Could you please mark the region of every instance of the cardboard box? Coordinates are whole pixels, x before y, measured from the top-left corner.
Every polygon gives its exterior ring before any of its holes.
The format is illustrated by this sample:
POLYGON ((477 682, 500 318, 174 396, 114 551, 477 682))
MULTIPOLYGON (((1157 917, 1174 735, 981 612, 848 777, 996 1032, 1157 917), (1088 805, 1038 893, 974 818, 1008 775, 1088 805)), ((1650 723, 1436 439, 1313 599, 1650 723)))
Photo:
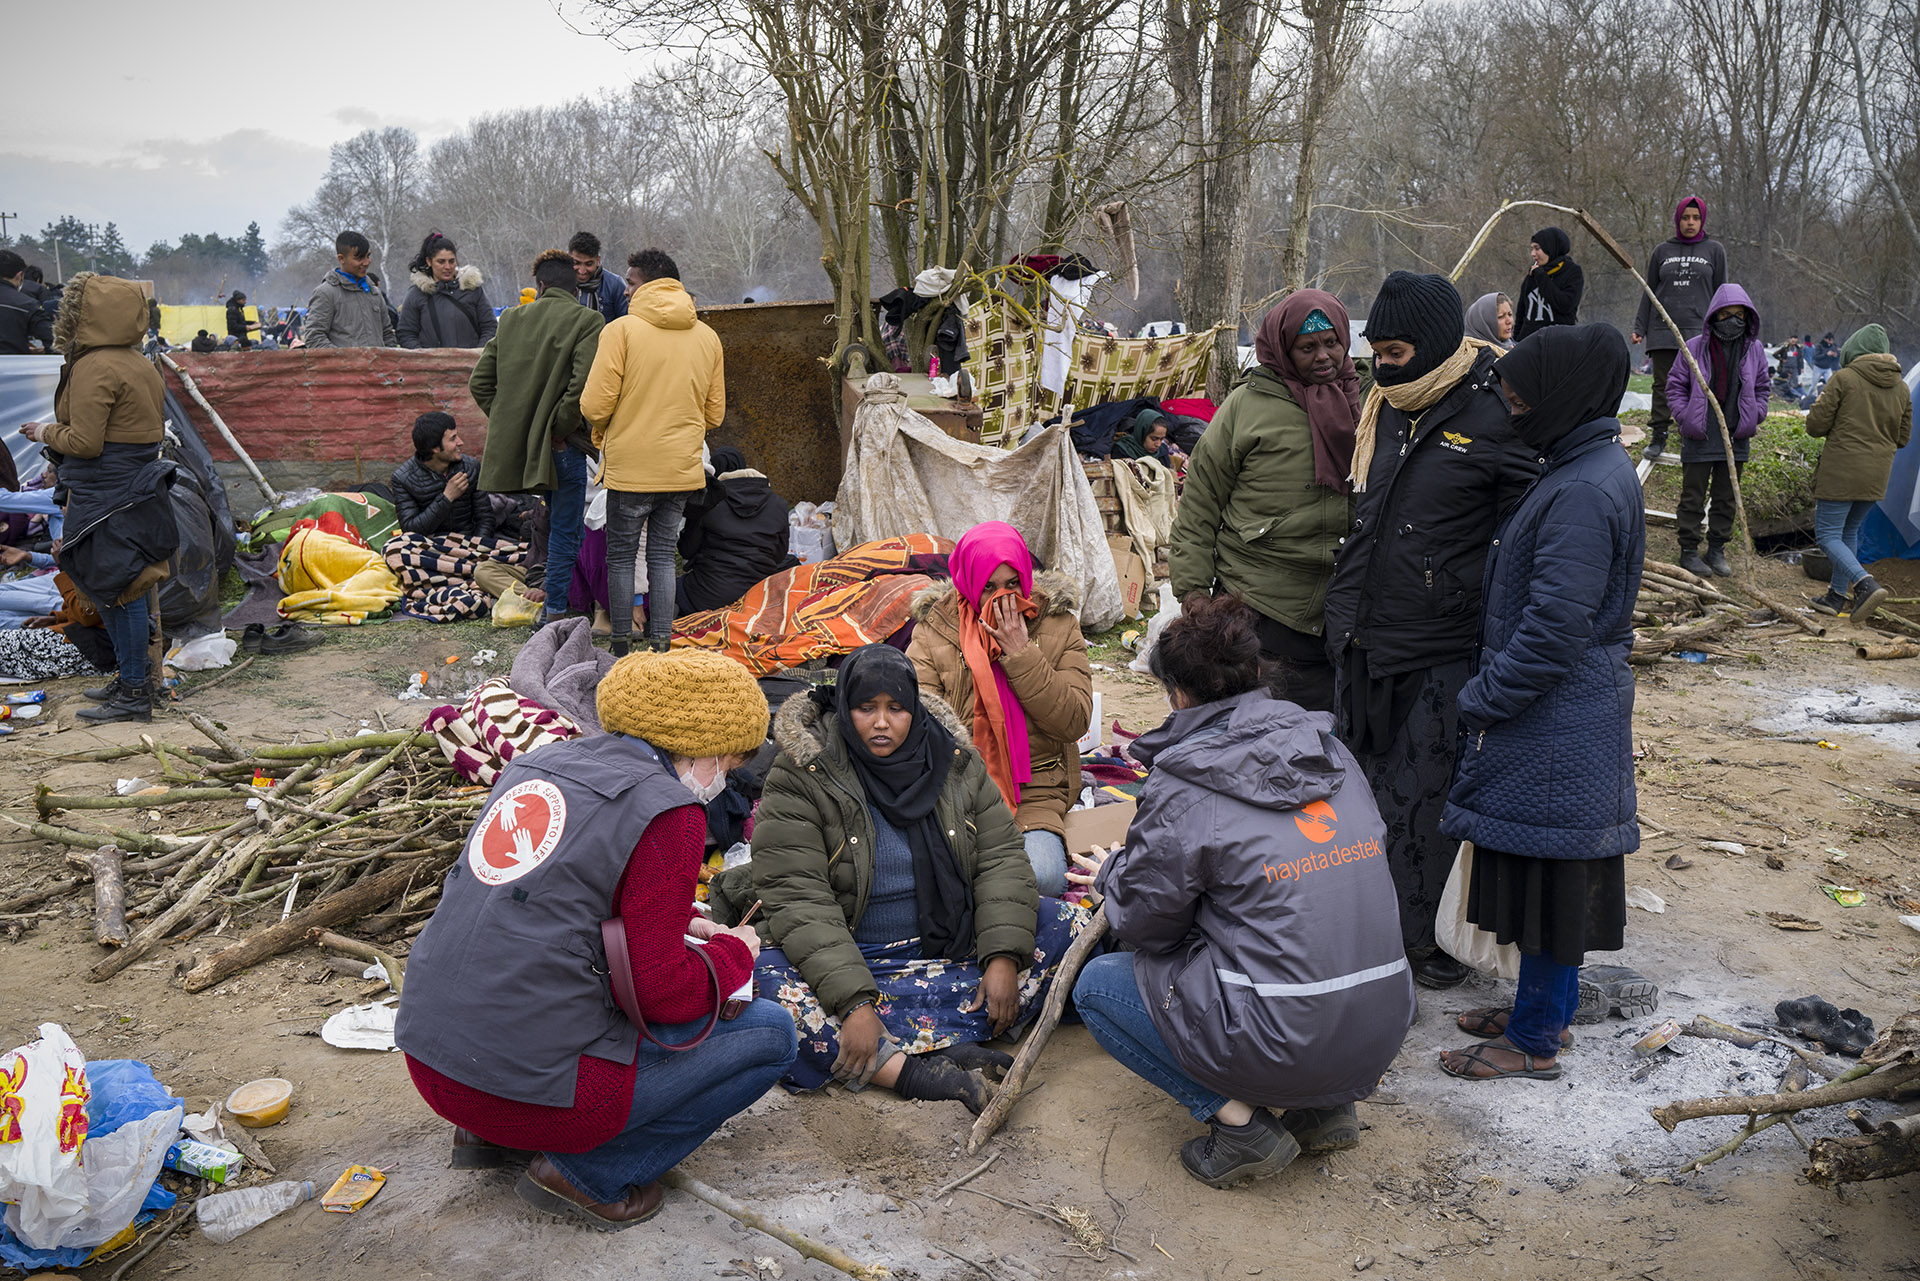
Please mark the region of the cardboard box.
POLYGON ((1068 811, 1064 820, 1064 839, 1068 854, 1089 852, 1096 845, 1107 847, 1124 843, 1129 826, 1137 811, 1137 802, 1129 801, 1083 810, 1068 811))
POLYGON ((1124 618, 1137 620, 1140 616, 1140 604, 1148 578, 1147 569, 1134 547, 1132 539, 1124 536, 1109 536, 1107 542, 1121 590, 1124 618))

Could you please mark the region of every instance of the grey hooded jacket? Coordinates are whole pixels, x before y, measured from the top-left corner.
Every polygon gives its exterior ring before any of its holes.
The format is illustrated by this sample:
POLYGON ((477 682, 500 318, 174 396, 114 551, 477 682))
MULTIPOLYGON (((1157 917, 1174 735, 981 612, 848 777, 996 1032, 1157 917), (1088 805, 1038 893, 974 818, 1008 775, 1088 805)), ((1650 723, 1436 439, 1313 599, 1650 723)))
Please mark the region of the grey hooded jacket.
POLYGON ((384 292, 370 281, 364 290, 335 270, 328 272, 312 294, 299 334, 304 346, 312 348, 393 347, 399 344, 384 292))
POLYGON ((1415 1015, 1414 994, 1384 849, 1384 824, 1355 758, 1333 736, 1329 714, 1310 712, 1257 691, 1174 712, 1162 726, 1136 740, 1132 754, 1152 767, 1124 847, 1107 860, 1097 880, 1113 935, 1135 947, 1134 976, 1158 1030, 1187 1074, 1206 1087, 1245 1102, 1279 1108, 1336 1106, 1368 1096, 1395 1056, 1415 1015))

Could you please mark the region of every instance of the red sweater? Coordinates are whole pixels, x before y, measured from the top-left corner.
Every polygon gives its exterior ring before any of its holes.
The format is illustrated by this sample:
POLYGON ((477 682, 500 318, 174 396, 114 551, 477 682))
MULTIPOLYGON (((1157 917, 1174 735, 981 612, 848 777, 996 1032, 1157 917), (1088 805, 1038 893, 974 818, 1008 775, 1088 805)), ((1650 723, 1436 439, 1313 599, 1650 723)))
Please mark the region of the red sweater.
MULTIPOLYGON (((662 812, 646 828, 633 851, 617 892, 618 913, 624 922, 639 1005, 650 1026, 708 1018, 713 1009, 712 984, 705 967, 685 942, 698 868, 703 858, 707 819, 699 805, 691 804, 662 812)), ((637 1067, 582 1054, 572 1107, 551 1107, 508 1099, 462 1085, 409 1056, 407 1065, 419 1093, 437 1115, 491 1142, 513 1148, 569 1153, 587 1151, 610 1140, 624 1129, 633 1099, 637 1067)), ((747 981, 754 969, 750 950, 737 938, 716 936, 705 945, 718 973, 722 1000, 747 981)))

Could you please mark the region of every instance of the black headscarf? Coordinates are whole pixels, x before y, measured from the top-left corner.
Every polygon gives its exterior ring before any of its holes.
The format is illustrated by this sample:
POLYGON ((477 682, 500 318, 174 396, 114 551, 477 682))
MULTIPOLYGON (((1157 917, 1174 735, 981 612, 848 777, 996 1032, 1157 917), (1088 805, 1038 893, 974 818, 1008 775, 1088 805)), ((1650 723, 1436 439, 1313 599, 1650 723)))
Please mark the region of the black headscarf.
POLYGON ((937 803, 956 755, 955 737, 923 706, 914 668, 903 652, 881 643, 858 648, 844 660, 831 694, 833 707, 850 760, 868 803, 907 837, 912 856, 922 957, 971 960, 976 949, 972 885, 965 876, 938 820, 937 803), (852 710, 884 691, 913 718, 904 740, 889 757, 875 757, 852 723, 852 710))
POLYGON ((1611 324, 1591 323, 1575 326, 1553 326, 1531 334, 1492 366, 1493 371, 1531 410, 1513 419, 1514 430, 1528 446, 1544 455, 1564 436, 1583 424, 1616 415, 1630 374, 1630 354, 1624 337, 1611 324))
POLYGON ((1567 232, 1560 228, 1550 226, 1541 229, 1532 236, 1532 243, 1538 245, 1551 261, 1564 258, 1571 253, 1571 239, 1567 232))
POLYGON ((710 450, 710 457, 716 477, 727 473, 746 469, 747 461, 742 451, 737 448, 729 446, 721 446, 710 450))

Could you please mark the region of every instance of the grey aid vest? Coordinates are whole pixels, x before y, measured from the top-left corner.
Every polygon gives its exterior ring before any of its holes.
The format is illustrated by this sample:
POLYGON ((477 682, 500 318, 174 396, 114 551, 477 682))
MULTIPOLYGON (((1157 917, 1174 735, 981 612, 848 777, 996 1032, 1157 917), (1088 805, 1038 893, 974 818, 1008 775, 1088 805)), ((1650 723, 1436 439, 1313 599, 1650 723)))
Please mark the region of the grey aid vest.
POLYGON ((635 845, 651 820, 669 809, 698 802, 674 774, 668 756, 636 737, 606 735, 551 744, 507 764, 446 880, 438 907, 411 951, 396 1028, 398 1047, 428 1067, 469 1087, 508 1099, 554 1107, 573 1105, 579 1057, 584 1054, 624 1064, 635 1060, 637 1030, 613 1002, 598 925, 616 913, 616 892, 635 845))

